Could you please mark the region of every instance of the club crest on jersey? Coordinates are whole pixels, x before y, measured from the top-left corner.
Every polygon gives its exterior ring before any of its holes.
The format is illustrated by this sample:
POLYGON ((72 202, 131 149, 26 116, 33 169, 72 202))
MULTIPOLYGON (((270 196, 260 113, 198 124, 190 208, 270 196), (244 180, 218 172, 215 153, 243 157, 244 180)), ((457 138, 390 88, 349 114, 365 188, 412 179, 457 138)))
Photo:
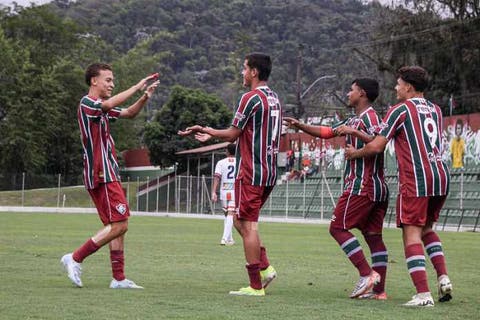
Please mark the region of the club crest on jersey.
POLYGON ((278 98, 277 98, 273 96, 269 96, 268 95, 267 100, 269 106, 274 106, 278 104, 279 102, 278 98))
POLYGON ((244 119, 245 119, 245 115, 239 112, 236 112, 235 117, 236 120, 241 121, 244 119))
POLYGON ((126 212, 127 208, 125 204, 120 203, 120 205, 119 203, 116 207, 116 209, 120 214, 124 215, 126 212))
POLYGON ((336 216, 333 214, 332 213, 331 222, 334 222, 336 220, 336 216))

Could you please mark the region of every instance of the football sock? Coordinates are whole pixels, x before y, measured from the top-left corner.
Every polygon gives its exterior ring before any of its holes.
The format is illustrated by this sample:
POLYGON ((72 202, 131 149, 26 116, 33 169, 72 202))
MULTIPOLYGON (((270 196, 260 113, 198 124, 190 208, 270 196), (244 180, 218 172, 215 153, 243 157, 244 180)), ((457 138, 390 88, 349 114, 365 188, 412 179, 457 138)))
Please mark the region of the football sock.
POLYGON ((111 250, 110 252, 110 256, 112 271, 113 278, 118 281, 121 281, 125 279, 124 270, 124 251, 122 250, 111 250))
POLYGON ((330 233, 340 246, 352 263, 357 269, 359 273, 362 277, 370 275, 372 271, 365 257, 362 249, 359 242, 353 234, 347 230, 340 229, 336 228, 330 228, 330 233))
POLYGON ((92 238, 89 238, 83 245, 73 252, 73 260, 79 263, 82 263, 85 258, 94 253, 100 248, 93 240, 92 238))
POLYGON ((374 286, 373 291, 377 293, 385 292, 385 285, 387 269, 388 259, 388 253, 381 234, 376 234, 374 235, 364 235, 366 241, 369 247, 371 254, 371 268, 375 271, 381 276, 381 280, 378 284, 374 286))
POLYGON ((270 264, 267 256, 266 249, 265 247, 261 246, 260 249, 260 265, 259 263, 260 270, 264 270, 268 268, 270 264))
POLYGON ((426 269, 425 266, 425 258, 422 243, 409 245, 405 249, 405 254, 407 265, 407 267, 413 282, 416 289, 417 293, 429 292, 426 269))
POLYGON ((427 253, 435 269, 437 274, 437 278, 442 275, 447 275, 446 263, 440 239, 436 233, 432 230, 433 231, 429 232, 422 237, 422 240, 427 253))
POLYGON ((228 222, 227 217, 224 218, 224 228, 223 232, 222 239, 227 240, 228 238, 228 226, 227 228, 228 222))
POLYGON ((257 290, 262 289, 262 286, 260 274, 260 268, 258 263, 254 263, 256 264, 247 264, 246 266, 250 281, 250 287, 257 290))
POLYGON ((233 239, 232 233, 233 221, 233 216, 231 215, 227 215, 226 219, 226 223, 227 237, 225 239, 229 241, 232 241, 233 239))

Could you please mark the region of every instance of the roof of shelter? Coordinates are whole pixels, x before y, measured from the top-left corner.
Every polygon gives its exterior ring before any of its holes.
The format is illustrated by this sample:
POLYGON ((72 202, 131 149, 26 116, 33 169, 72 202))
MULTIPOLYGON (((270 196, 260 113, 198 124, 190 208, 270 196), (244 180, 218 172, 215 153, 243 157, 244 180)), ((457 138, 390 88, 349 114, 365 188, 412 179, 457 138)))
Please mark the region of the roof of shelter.
POLYGON ((219 143, 200 147, 192 149, 180 151, 175 153, 177 155, 197 155, 210 152, 221 149, 225 148, 231 143, 229 142, 221 142, 223 143, 219 143))

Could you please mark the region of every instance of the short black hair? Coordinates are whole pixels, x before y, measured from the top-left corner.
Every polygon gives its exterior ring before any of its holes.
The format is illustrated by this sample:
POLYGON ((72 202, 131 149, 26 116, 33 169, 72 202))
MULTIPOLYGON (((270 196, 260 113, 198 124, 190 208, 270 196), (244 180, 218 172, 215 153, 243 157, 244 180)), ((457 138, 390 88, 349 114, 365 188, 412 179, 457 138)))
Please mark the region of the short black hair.
POLYGON ((272 68, 272 64, 270 56, 262 53, 251 53, 245 56, 245 60, 247 60, 247 65, 252 69, 257 69, 259 73, 259 77, 258 77, 260 81, 267 81, 271 72, 272 68))
POLYGON ((99 75, 101 70, 108 70, 112 71, 112 67, 108 64, 102 63, 94 63, 87 67, 85 74, 85 80, 88 86, 92 85, 91 84, 91 78, 99 75))
POLYGON ((429 77, 428 73, 424 68, 417 66, 404 66, 399 69, 397 73, 397 77, 410 84, 414 87, 417 92, 423 92, 427 87, 429 83, 429 77))
POLYGON ((379 84, 377 80, 369 78, 357 78, 351 83, 356 85, 366 92, 367 97, 370 102, 374 102, 378 96, 379 94, 379 84))
POLYGON ((227 153, 230 155, 234 156, 236 152, 236 144, 232 143, 227 145, 227 153))

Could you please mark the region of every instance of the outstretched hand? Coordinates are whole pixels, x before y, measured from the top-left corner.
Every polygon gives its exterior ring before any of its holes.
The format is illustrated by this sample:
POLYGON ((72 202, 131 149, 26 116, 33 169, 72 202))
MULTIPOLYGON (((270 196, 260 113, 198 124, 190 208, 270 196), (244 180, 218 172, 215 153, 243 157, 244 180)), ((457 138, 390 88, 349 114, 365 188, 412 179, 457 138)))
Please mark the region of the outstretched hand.
POLYGON ((291 117, 283 117, 284 125, 286 125, 290 128, 298 127, 296 126, 300 123, 299 120, 296 119, 291 117))
POLYGON ((179 130, 177 133, 178 135, 183 136, 188 136, 192 134, 201 132, 203 131, 203 127, 199 125, 193 125, 195 126, 188 127, 184 130, 179 130))
POLYGON ((156 83, 155 89, 157 85, 158 87, 159 81, 158 82, 159 77, 159 73, 154 73, 144 78, 138 82, 135 86, 137 90, 145 90, 146 87, 147 89, 147 82, 151 80, 155 80, 155 82, 151 85, 149 87, 156 83))
POLYGON ((210 134, 197 132, 195 135, 195 139, 201 142, 205 142, 211 139, 213 137, 210 134))

